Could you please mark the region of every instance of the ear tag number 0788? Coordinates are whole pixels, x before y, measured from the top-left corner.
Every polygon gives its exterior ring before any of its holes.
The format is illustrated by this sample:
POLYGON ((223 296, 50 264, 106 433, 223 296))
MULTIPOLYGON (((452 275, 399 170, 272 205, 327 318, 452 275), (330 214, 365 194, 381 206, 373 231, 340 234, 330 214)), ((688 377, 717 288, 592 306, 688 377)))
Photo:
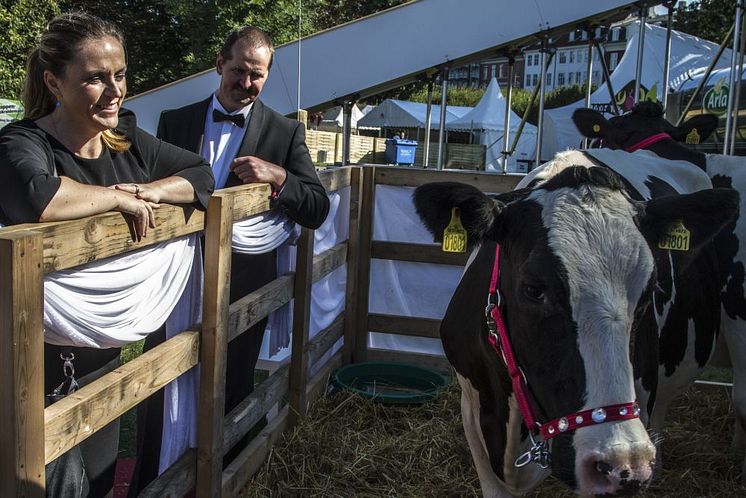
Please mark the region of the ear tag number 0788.
POLYGON ((457 207, 453 207, 451 213, 451 219, 443 234, 442 250, 445 252, 462 253, 466 252, 467 240, 467 236, 466 231, 462 225, 459 214, 459 210, 457 207))
POLYGON ((691 235, 689 230, 683 225, 682 221, 679 220, 670 224, 667 230, 662 234, 658 244, 659 249, 664 249, 682 251, 688 251, 690 246, 691 235))

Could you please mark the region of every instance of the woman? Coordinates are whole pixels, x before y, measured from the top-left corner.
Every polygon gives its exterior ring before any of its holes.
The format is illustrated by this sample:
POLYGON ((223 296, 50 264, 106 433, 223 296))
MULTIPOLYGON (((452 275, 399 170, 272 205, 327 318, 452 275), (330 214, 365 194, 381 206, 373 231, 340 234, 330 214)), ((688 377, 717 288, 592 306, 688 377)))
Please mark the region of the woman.
MULTIPOLYGON (((0 224, 11 224, 75 219, 113 210, 122 212, 132 223, 136 240, 147 236, 148 229, 155 227, 154 210, 162 203, 198 203, 205 207, 215 184, 210 167, 201 157, 163 142, 137 128, 134 114, 121 108, 126 91, 126 62, 123 37, 116 27, 96 17, 82 13, 67 13, 54 18, 42 34, 40 46, 29 55, 24 93, 25 118, 0 130, 0 224)), ((117 421, 47 467, 47 493, 51 496, 86 496, 85 483, 81 484, 81 475, 86 476, 90 484, 89 496, 104 496, 112 489, 118 445, 119 425, 117 421)), ((82 385, 118 366, 119 348, 102 349, 45 345, 45 392, 49 393, 64 380, 61 355, 74 354, 75 376, 82 385)))

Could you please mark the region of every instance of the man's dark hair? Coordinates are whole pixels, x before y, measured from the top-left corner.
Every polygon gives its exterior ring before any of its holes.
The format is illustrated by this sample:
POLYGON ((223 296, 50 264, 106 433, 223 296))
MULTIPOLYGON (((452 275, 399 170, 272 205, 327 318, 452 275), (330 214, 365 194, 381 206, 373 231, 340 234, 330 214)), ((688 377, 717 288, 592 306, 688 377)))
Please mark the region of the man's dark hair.
POLYGON ((267 68, 271 70, 274 54, 274 48, 272 38, 265 32, 259 28, 254 26, 242 26, 231 31, 228 35, 219 53, 225 61, 231 59, 231 51, 234 44, 240 39, 242 39, 249 44, 250 47, 255 49, 262 47, 268 48, 270 52, 270 60, 267 68))

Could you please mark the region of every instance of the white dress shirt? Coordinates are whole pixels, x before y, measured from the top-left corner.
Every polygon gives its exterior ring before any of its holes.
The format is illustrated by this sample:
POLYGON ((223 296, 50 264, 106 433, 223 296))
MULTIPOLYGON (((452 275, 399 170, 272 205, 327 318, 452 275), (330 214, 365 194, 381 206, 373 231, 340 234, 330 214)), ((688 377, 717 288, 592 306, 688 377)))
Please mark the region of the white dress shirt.
POLYGON ((215 188, 219 189, 224 187, 230 172, 230 167, 232 162, 239 150, 248 124, 253 103, 237 111, 230 113, 225 110, 214 93, 212 101, 208 108, 204 128, 203 142, 201 148, 201 156, 211 163, 215 182, 215 188), (229 115, 243 114, 245 118, 244 128, 239 127, 230 121, 215 122, 212 117, 214 109, 229 115))

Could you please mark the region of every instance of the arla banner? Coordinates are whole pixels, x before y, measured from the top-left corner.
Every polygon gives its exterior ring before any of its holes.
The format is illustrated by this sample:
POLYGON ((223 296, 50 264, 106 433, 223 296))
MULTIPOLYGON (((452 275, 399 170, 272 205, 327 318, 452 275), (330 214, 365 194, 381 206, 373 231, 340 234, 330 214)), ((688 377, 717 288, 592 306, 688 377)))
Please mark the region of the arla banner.
POLYGON ((725 83, 727 78, 723 77, 718 80, 714 86, 705 92, 702 98, 702 107, 704 111, 719 116, 724 114, 727 110, 729 94, 729 86, 725 83))
POLYGON ((0 129, 11 122, 21 119, 23 115, 23 108, 20 102, 17 101, 4 99, 0 98, 0 129))

